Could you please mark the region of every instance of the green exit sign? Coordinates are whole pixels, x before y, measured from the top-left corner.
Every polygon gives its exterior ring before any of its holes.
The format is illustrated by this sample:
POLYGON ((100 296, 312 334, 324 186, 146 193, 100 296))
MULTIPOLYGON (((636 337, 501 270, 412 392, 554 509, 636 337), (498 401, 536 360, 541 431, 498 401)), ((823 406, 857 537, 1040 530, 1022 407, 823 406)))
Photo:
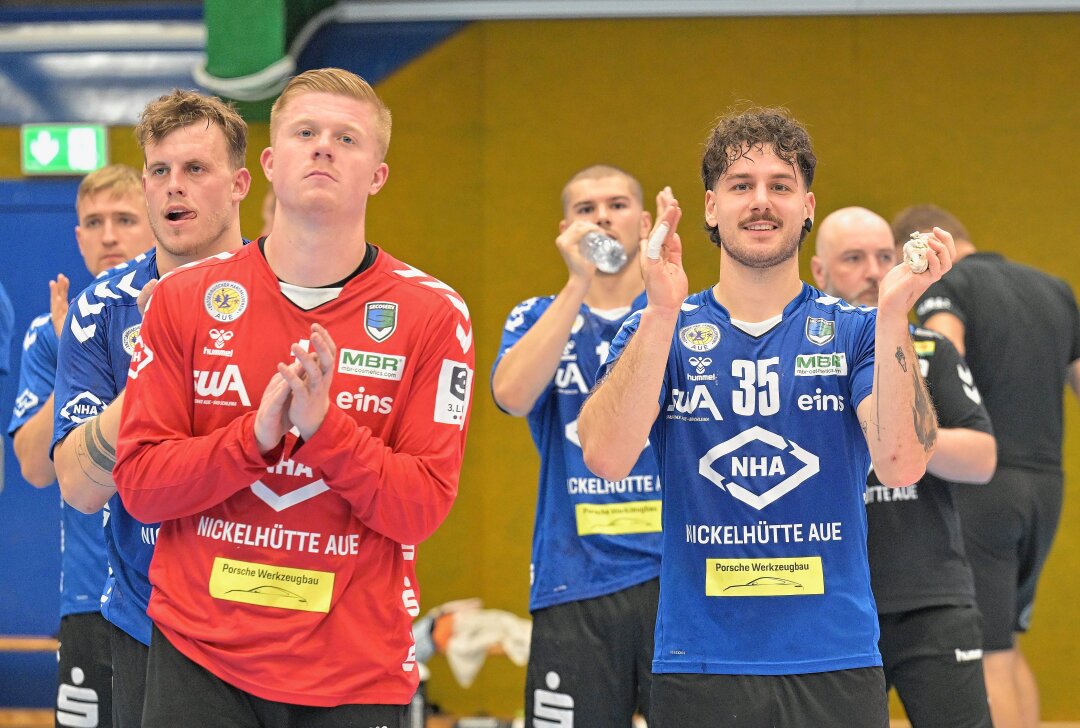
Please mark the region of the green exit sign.
POLYGON ((28 124, 21 127, 22 170, 24 174, 65 175, 83 175, 107 165, 106 140, 106 128, 101 125, 74 124, 56 125, 46 125, 28 124))

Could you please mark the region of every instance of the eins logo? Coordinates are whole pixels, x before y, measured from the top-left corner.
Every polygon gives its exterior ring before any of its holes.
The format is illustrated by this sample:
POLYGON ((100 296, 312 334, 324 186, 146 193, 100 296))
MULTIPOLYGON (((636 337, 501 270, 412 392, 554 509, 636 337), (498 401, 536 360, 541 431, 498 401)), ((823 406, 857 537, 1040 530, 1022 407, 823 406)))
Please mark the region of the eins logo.
POLYGON ((218 281, 208 288, 204 297, 204 305, 207 312, 214 319, 221 322, 228 322, 235 321, 246 309, 248 301, 248 295, 243 286, 233 281, 218 281))

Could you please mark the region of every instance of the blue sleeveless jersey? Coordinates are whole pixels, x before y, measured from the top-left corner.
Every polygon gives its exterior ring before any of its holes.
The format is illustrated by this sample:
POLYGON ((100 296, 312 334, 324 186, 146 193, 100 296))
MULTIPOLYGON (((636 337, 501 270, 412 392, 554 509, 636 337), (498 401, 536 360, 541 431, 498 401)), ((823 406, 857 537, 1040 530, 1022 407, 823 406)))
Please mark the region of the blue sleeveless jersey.
MULTIPOLYGON (((804 284, 802 292, 784 309, 781 322, 757 337, 734 326, 709 289, 688 297, 682 308, 670 351, 653 434, 665 489, 663 561, 653 669, 657 673, 800 674, 880 665, 877 616, 870 586, 863 495, 871 458, 855 410, 872 389, 876 309, 855 308, 804 284)), ((631 315, 612 344, 612 361, 621 354, 641 319, 631 315)))
MULTIPOLYGON (((108 568, 104 540, 102 514, 84 514, 61 502, 61 526, 60 537, 61 559, 60 590, 60 616, 98 611, 108 568)), ((32 321, 23 339, 23 350, 20 368, 18 393, 8 431, 11 436, 40 410, 53 390, 57 365, 58 341, 50 314, 45 313, 32 321)))
MULTIPOLYGON (((659 574, 661 511, 661 488, 653 447, 646 445, 629 476, 621 481, 606 481, 586 469, 577 433, 577 415, 595 380, 595 373, 625 317, 610 320, 582 305, 557 372, 528 415, 527 422, 540 456, 539 491, 532 546, 530 610, 601 596, 653 579, 659 574)), ((554 297, 532 298, 516 306, 507 319, 495 368, 508 349, 517 343, 554 301, 554 297)), ((644 293, 635 300, 631 308, 645 307, 644 293)))
MULTIPOLYGON (((149 281, 158 277, 155 252, 151 251, 100 276, 72 302, 60 342, 55 397, 55 421, 53 447, 82 422, 100 413, 126 386, 129 363, 142 319, 137 307, 137 293, 149 281)), ((151 623, 146 613, 151 591, 148 572, 159 524, 143 524, 128 514, 118 496, 114 495, 106 506, 105 542, 110 572, 101 599, 101 613, 113 624, 143 644, 150 645, 151 623)))

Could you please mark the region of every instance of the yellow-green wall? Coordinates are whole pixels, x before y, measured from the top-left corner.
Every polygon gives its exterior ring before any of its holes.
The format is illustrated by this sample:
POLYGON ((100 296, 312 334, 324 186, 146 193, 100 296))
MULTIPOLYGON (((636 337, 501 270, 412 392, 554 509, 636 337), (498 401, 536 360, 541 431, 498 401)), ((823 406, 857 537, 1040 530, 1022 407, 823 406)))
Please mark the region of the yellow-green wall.
MULTIPOLYGON (((818 153, 818 219, 842 205, 861 204, 890 216, 909 203, 934 201, 964 219, 976 243, 1054 272, 1080 288, 1080 253, 1073 241, 1079 227, 1080 97, 1073 86, 1080 75, 1080 14, 605 21, 488 22, 474 24, 381 83, 378 89, 395 113, 389 183, 369 208, 369 238, 457 288, 471 306, 478 366, 472 423, 458 502, 442 529, 419 550, 425 608, 459 597, 482 596, 487 606, 525 614, 537 459, 524 422, 500 414, 490 402, 488 376, 505 316, 518 300, 558 290, 566 275, 553 243, 560 214, 559 191, 569 173, 601 160, 625 166, 652 192, 670 183, 687 211, 683 226, 692 289, 707 286, 716 276, 716 253, 696 229, 704 194, 697 173, 702 140, 715 116, 736 101, 786 105, 809 126, 818 153)), ((1080 719, 1080 698, 1070 684, 1080 658, 1080 634, 1072 615, 1079 600, 1080 504, 1067 495, 1061 531, 1043 579, 1032 633, 1022 642, 1040 681, 1045 720, 1080 719)), ((442 658, 435 659, 429 696, 450 709, 510 713, 523 705, 523 670, 492 657, 470 690, 458 689, 442 658)), ((1065 462, 1071 492, 1080 473, 1080 418, 1070 402, 1065 462)), ((139 161, 128 130, 114 130, 110 138, 117 161, 139 161)), ((244 210, 244 230, 255 233, 264 181, 256 172, 257 186, 244 210)), ((262 125, 253 128, 252 167, 267 135, 262 125)), ((0 160, 0 177, 17 175, 17 160, 0 160)), ((16 150, 15 131, 0 129, 0 145, 16 150)))

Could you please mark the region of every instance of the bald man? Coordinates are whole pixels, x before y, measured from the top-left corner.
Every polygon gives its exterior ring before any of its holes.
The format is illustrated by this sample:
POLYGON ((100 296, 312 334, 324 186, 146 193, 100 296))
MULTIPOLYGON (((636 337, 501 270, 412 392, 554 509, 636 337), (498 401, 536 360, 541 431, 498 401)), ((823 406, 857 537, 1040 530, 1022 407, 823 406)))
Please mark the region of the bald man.
MULTIPOLYGON (((938 445, 920 482, 897 490, 883 487, 872 470, 868 477, 866 493, 869 561, 881 632, 879 647, 882 654, 887 686, 895 686, 914 728, 935 725, 979 727, 992 726, 983 678, 982 643, 972 572, 963 549, 955 489, 973 487, 957 483, 986 483, 995 469, 996 451, 989 418, 964 362, 952 344, 940 334, 912 327, 915 351, 939 418, 938 445)), ((830 214, 820 225, 811 269, 819 289, 854 304, 875 306, 879 281, 896 263, 891 226, 882 218, 866 208, 848 207, 830 214)))

